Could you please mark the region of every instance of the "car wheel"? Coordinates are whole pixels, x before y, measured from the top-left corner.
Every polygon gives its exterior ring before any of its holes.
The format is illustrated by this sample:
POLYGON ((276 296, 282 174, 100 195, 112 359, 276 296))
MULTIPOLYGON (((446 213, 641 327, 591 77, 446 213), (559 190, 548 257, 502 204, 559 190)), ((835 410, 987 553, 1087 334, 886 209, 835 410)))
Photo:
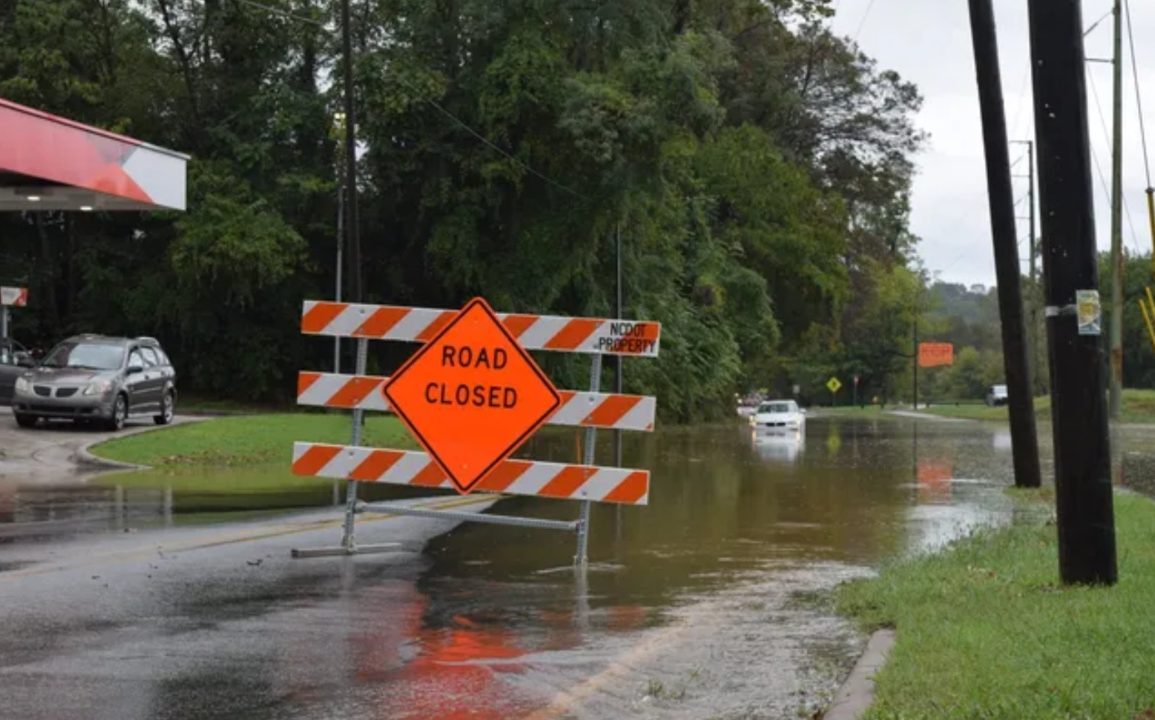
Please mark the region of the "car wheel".
POLYGON ((15 413, 15 418, 18 425, 23 428, 32 428, 36 427, 38 419, 34 416, 19 413, 15 413))
POLYGON ((175 399, 173 391, 167 391, 162 398, 161 414, 154 416, 154 420, 155 424, 163 426, 169 424, 173 421, 175 413, 175 399))
POLYGON ((113 408, 111 417, 107 420, 107 427, 109 430, 116 431, 122 430, 127 420, 128 412, 128 403, 125 395, 119 394, 116 398, 113 408))

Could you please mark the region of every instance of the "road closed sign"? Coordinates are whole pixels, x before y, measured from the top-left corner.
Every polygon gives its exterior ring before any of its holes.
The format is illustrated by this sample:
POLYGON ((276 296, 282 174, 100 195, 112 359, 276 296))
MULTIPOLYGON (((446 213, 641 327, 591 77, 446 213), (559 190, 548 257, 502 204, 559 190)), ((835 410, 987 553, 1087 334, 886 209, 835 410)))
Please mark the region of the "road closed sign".
POLYGON ((561 403, 561 395, 484 300, 478 297, 470 302, 447 325, 389 379, 382 391, 389 404, 461 493, 466 493, 519 447, 548 420, 561 403))
POLYGON ((918 352, 918 363, 919 367, 926 368, 945 366, 949 366, 953 364, 953 345, 950 343, 928 342, 919 343, 918 352))

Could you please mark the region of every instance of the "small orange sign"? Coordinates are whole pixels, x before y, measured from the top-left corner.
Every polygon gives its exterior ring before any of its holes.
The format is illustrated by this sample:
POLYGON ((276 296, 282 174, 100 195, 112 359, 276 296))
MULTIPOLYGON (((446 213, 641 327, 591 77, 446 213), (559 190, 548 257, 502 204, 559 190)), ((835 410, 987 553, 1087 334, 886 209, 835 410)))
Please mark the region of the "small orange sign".
POLYGON ((458 315, 394 374, 382 391, 397 414, 463 495, 520 447, 549 418, 561 402, 560 395, 542 371, 498 319, 484 299, 477 298, 469 302, 458 315))
POLYGON ((953 345, 949 343, 939 343, 927 342, 919 344, 918 365, 924 368, 953 365, 953 345))

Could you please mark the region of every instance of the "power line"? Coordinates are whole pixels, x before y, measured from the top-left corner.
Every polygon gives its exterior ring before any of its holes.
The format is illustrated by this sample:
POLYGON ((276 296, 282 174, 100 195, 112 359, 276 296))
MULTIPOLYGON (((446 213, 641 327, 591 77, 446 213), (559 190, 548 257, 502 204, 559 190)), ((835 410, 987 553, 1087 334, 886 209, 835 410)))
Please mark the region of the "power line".
POLYGON ((875 4, 875 0, 870 0, 857 28, 854 37, 854 42, 857 43, 860 35, 875 4))
POLYGON ((1092 32, 1105 20, 1113 15, 1113 10, 1106 13, 1096 21, 1084 31, 1083 36, 1086 37, 1092 32))
POLYGON ((1027 85, 1030 78, 1030 65, 1028 60, 1027 66, 1024 70, 1017 101, 1017 105, 1012 126, 1013 130, 1010 136, 1016 138, 1019 134, 1019 123, 1022 116, 1022 111, 1026 103, 1025 102, 1027 85))
POLYGON ((254 0, 238 0, 243 4, 248 5, 275 15, 279 15, 283 17, 314 25, 332 34, 332 31, 328 28, 324 22, 288 11, 263 4, 254 0))
MULTIPOLYGON (((546 182, 574 196, 586 200, 590 198, 538 171, 495 144, 431 98, 424 98, 428 103, 481 142, 504 156, 526 171, 546 182)), ((415 89, 411 85, 409 89, 415 89)))
MULTIPOLYGON (((1086 76, 1090 85, 1103 132, 1107 145, 1111 146, 1111 134, 1108 130, 1101 102, 1098 95, 1093 73, 1087 71, 1086 76)), ((1132 244, 1141 255, 1141 251, 1139 241, 1125 193, 1122 198, 1122 203, 1132 238, 1132 244)), ((1100 166, 1092 144, 1091 148, 1092 156, 1107 198, 1107 203, 1110 207, 1112 200, 1112 194, 1107 185, 1104 174, 1100 166)))
POLYGON ((1132 69, 1133 73, 1139 123, 1147 185, 1148 189, 1153 187, 1150 165, 1150 156, 1148 150, 1145 122, 1142 106, 1142 100, 1136 58, 1133 28, 1131 17, 1129 0, 1124 0, 1123 4, 1126 12, 1132 69))

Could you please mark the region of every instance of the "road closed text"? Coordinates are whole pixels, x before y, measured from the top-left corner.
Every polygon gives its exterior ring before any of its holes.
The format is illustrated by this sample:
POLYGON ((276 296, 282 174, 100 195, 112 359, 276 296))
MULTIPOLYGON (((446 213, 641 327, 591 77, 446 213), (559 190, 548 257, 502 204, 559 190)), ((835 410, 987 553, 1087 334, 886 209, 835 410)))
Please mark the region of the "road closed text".
MULTIPOLYGON (((501 384, 481 383, 450 383, 434 381, 427 384, 424 391, 425 399, 429 404, 452 406, 467 406, 509 409, 516 407, 518 396, 516 388, 501 384)), ((500 371, 507 366, 509 358, 506 349, 496 348, 445 345, 441 350, 441 366, 447 368, 487 369, 500 371)))

